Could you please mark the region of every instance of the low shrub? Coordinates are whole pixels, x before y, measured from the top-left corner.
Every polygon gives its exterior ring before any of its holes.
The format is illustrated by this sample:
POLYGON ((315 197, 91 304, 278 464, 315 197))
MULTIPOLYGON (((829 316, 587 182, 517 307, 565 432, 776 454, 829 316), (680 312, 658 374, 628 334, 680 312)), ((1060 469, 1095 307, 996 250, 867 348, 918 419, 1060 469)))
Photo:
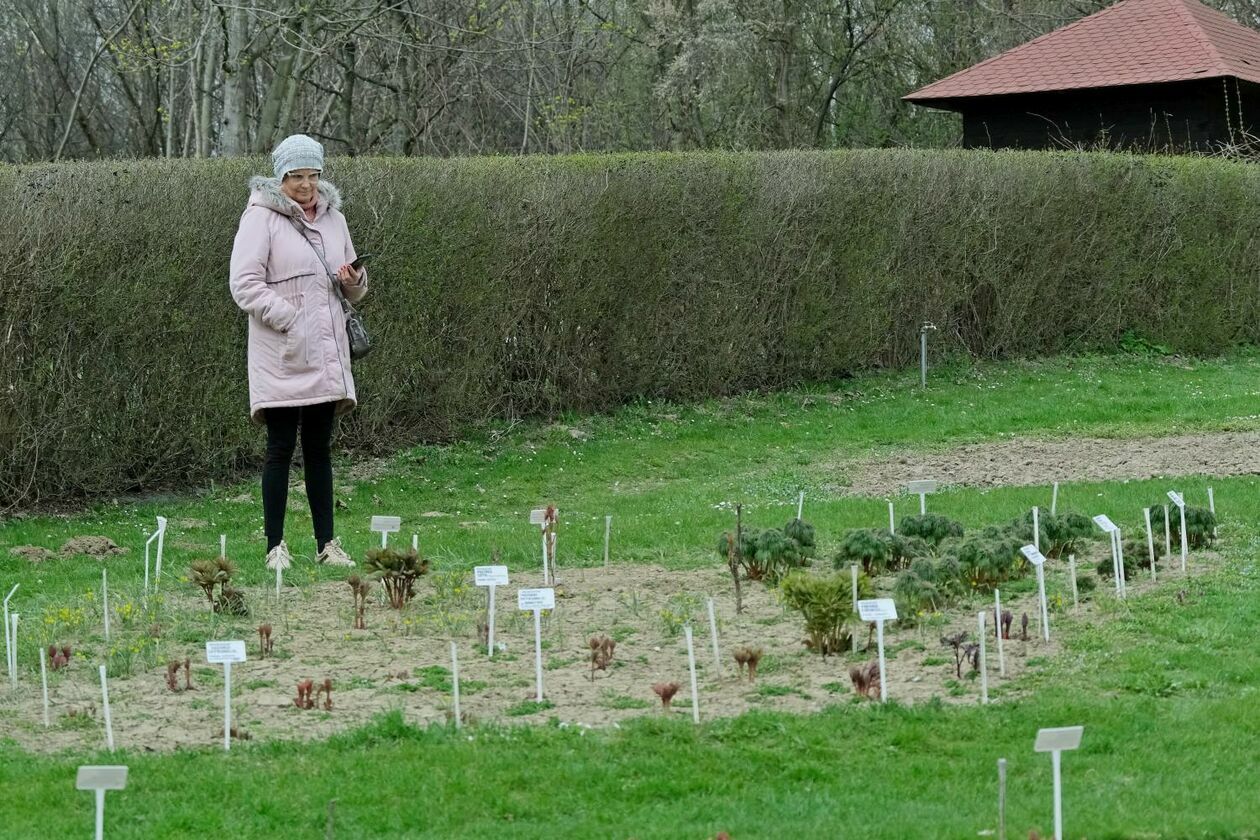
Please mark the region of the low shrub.
MULTIPOLYGON (((743 531, 736 559, 748 580, 762 580, 768 583, 775 583, 791 570, 806 566, 815 553, 815 531, 812 525, 799 519, 793 519, 781 529, 751 530, 743 531)), ((726 562, 729 557, 733 536, 728 531, 720 536, 716 547, 718 555, 726 562)))
POLYGON ((847 569, 850 565, 857 564, 866 575, 875 575, 885 572, 890 568, 893 555, 890 535, 886 530, 874 529, 854 529, 845 534, 833 559, 833 564, 836 569, 847 569))
MULTIPOLYGON (((1209 509, 1187 505, 1185 509, 1185 516, 1187 535, 1187 544, 1189 549, 1199 549, 1211 546, 1215 540, 1214 530, 1217 526, 1217 519, 1209 509)), ((1179 550, 1180 538, 1180 514, 1174 506, 1169 508, 1169 530, 1174 550, 1179 550)), ((1157 517, 1152 509, 1152 528, 1155 529, 1157 520, 1162 523, 1162 515, 1157 517)))
MULTIPOLYGON (((801 613, 804 618, 808 647, 824 656, 848 650, 852 641, 852 634, 861 621, 853 611, 852 598, 852 580, 850 575, 838 573, 826 576, 811 575, 800 571, 795 571, 785 576, 780 585, 780 592, 784 602, 791 608, 801 613)), ((858 592, 859 599, 872 595, 872 588, 868 577, 860 574, 858 592)))
POLYGON ((907 538, 918 538, 933 546, 937 546, 944 540, 948 538, 961 538, 964 534, 963 525, 945 516, 930 513, 927 514, 903 517, 898 527, 898 535, 907 538))
POLYGON ((920 614, 938 612, 965 592, 967 587, 962 568, 955 556, 949 554, 936 559, 923 557, 913 560, 906 569, 899 574, 893 588, 893 593, 898 605, 898 614, 904 616, 906 621, 911 621, 920 614))
MULTIPOLYGON (((1091 519, 1085 515, 1073 512, 1055 515, 1041 514, 1039 523, 1046 539, 1041 543, 1045 547, 1044 556, 1057 559, 1080 551, 1083 543, 1101 534, 1091 519)), ((1028 521, 1031 526, 1031 510, 1028 515, 1028 521)))
POLYGON ((952 549, 952 555, 957 562, 961 573, 972 589, 990 592, 1004 581, 1022 576, 1029 565, 1019 550, 1023 543, 999 532, 995 535, 981 535, 964 538, 952 549))

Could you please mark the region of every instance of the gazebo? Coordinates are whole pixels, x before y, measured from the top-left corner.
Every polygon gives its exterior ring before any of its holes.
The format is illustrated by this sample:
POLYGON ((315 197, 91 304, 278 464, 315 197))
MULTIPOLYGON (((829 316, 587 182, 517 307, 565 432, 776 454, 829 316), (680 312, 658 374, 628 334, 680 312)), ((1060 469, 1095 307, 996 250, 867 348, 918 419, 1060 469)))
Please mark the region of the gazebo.
POLYGON ((1260 123, 1260 33, 1194 0, 1126 0, 912 92, 902 98, 918 105, 960 112, 963 117, 963 146, 971 148, 1026 148, 1105 147, 1169 152, 1206 151, 1247 141, 1260 123))

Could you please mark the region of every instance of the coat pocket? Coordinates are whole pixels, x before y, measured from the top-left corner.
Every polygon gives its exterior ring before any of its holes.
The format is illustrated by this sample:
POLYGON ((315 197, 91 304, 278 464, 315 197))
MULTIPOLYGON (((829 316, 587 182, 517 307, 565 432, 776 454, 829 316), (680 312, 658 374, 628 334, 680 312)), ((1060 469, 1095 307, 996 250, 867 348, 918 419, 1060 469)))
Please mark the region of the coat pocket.
POLYGON ((309 366, 309 346, 308 315, 305 305, 305 294, 297 293, 290 301, 298 311, 298 316, 288 331, 282 334, 279 350, 281 368, 289 370, 306 370, 309 366))

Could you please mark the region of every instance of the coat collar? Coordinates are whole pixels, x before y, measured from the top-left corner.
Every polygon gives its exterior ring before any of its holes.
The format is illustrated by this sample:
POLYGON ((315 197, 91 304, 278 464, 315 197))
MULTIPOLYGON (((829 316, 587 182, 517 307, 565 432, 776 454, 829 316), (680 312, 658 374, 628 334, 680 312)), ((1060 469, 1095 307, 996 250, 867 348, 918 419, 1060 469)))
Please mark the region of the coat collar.
MULTIPOLYGON (((250 196, 249 205, 263 206, 287 217, 302 219, 304 215, 299 205, 283 194, 280 187, 281 181, 275 177, 255 176, 249 179, 250 196)), ((341 205, 340 191, 331 182, 320 180, 318 184, 318 204, 334 210, 339 210, 341 205)), ((320 212, 317 208, 317 218, 320 212)))

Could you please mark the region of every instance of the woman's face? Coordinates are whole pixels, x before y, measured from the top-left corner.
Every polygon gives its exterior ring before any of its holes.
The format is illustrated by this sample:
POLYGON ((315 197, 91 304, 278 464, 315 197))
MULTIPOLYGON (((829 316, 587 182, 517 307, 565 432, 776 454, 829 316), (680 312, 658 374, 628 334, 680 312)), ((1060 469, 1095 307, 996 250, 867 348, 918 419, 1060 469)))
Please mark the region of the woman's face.
POLYGON ((320 173, 317 169, 300 169, 292 171, 285 175, 281 185, 282 192, 300 205, 306 205, 314 198, 317 191, 320 173))

